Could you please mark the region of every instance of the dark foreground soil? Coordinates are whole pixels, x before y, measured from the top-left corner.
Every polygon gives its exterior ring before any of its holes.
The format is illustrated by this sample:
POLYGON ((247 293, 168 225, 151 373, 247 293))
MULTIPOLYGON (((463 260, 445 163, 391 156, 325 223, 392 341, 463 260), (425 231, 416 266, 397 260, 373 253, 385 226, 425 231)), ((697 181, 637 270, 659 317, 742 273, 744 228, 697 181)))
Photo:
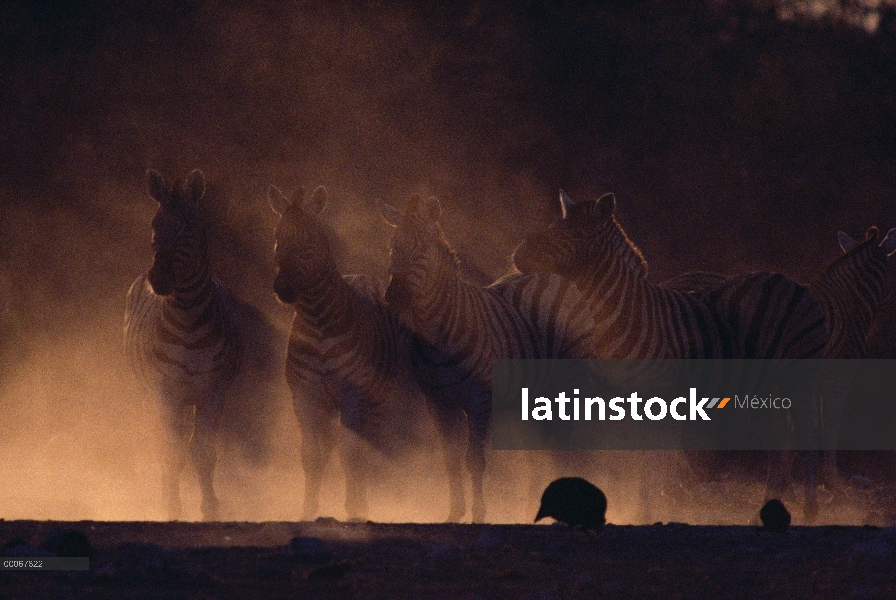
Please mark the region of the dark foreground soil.
POLYGON ((324 520, 308 523, 258 523, 60 522, 0 521, 0 542, 20 553, 30 545, 37 547, 61 528, 86 533, 93 549, 89 572, 0 572, 0 598, 522 598, 541 599, 584 598, 862 598, 896 598, 896 528, 827 526, 793 527, 785 534, 773 534, 745 526, 692 526, 674 523, 650 526, 607 526, 596 539, 562 526, 377 524, 324 520))

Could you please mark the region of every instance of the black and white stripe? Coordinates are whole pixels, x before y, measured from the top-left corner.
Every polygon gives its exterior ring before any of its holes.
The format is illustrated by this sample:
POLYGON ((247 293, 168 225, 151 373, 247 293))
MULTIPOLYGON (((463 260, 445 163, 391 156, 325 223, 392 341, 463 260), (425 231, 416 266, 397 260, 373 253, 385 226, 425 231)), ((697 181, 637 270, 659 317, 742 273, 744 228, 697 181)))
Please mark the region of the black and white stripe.
POLYGON ((413 391, 406 386, 410 369, 407 361, 409 337, 384 305, 381 285, 371 277, 355 275, 342 277, 333 254, 332 233, 318 217, 327 202, 327 191, 321 186, 307 199, 299 188, 288 200, 275 186, 269 187, 269 202, 280 218, 277 228, 275 254, 278 269, 274 288, 280 300, 296 310, 290 336, 286 361, 286 376, 293 395, 294 408, 302 433, 302 460, 305 478, 304 517, 309 520, 318 514, 318 498, 325 466, 342 429, 341 457, 346 475, 346 511, 350 519, 363 519, 367 512, 366 473, 369 468, 369 445, 388 454, 413 430, 413 391))
MULTIPOLYGON (((824 311, 828 334, 824 357, 831 359, 860 359, 866 357, 868 336, 880 305, 885 296, 888 270, 888 258, 896 249, 896 228, 890 230, 882 241, 878 243, 878 230, 873 226, 867 233, 865 242, 857 242, 842 231, 837 235, 843 253, 829 264, 820 278, 810 286, 824 311)), ((858 364, 853 360, 845 360, 824 370, 822 377, 822 431, 825 448, 822 465, 822 478, 830 486, 837 485, 836 448, 842 414, 849 388, 857 372, 858 364)))
POLYGON ((173 449, 166 470, 169 518, 178 519, 181 512, 179 478, 188 449, 198 476, 202 494, 201 510, 204 520, 217 520, 219 503, 215 494, 213 481, 216 458, 216 432, 224 404, 224 396, 240 370, 243 344, 230 315, 236 311, 238 301, 212 278, 207 243, 207 230, 197 208, 205 189, 203 173, 197 169, 191 172, 186 182, 177 181, 169 189, 160 173, 148 171, 149 193, 160 205, 152 223, 154 259, 151 269, 134 282, 127 295, 125 321, 125 346, 132 364, 145 378, 159 399, 165 422, 173 436, 173 449))
POLYGON ((595 321, 594 330, 596 349, 601 358, 624 359, 661 358, 724 358, 732 354, 729 336, 719 326, 711 311, 691 294, 654 285, 646 280, 647 268, 646 261, 613 217, 615 199, 610 193, 598 201, 575 204, 561 191, 562 219, 546 231, 529 237, 515 250, 514 263, 524 273, 544 272, 556 273, 576 283, 587 301, 595 321))
POLYGON ((878 243, 878 228, 870 228, 864 242, 857 242, 843 232, 838 232, 838 240, 843 253, 829 264, 820 278, 811 285, 812 292, 818 299, 825 314, 828 336, 824 358, 865 358, 868 333, 884 295, 888 269, 888 258, 896 249, 896 228, 890 230, 882 241, 878 243))
POLYGON ((448 444, 447 461, 451 494, 450 520, 459 520, 465 513, 460 454, 467 436, 466 465, 472 479, 472 516, 475 523, 484 520, 483 476, 486 462, 485 450, 490 434, 492 367, 494 359, 531 358, 593 358, 593 324, 582 296, 571 282, 549 275, 510 275, 485 288, 469 283, 459 276, 457 258, 446 241, 439 223, 441 208, 437 199, 413 196, 404 214, 392 207, 382 206, 384 219, 397 228, 393 242, 390 268, 391 280, 385 296, 391 310, 401 315, 415 335, 414 370, 422 387, 434 406, 438 425, 448 444), (466 432, 463 427, 464 415, 467 423, 466 432))
MULTIPOLYGON (((615 199, 610 193, 597 200, 575 204, 561 191, 561 219, 546 231, 527 238, 515 252, 514 261, 522 272, 553 272, 574 281, 588 300, 595 320, 595 345, 601 358, 821 358, 826 341, 824 316, 808 288, 777 274, 757 273, 725 280, 707 290, 691 294, 646 282, 646 264, 641 254, 624 233, 614 217, 615 199)), ((779 486, 777 473, 784 469, 774 462, 770 465, 769 490, 779 486)), ((814 485, 807 485, 807 506, 814 511, 814 485)), ((813 435, 812 415, 806 415, 805 434, 813 435)), ((786 374, 769 374, 784 383, 786 374)))

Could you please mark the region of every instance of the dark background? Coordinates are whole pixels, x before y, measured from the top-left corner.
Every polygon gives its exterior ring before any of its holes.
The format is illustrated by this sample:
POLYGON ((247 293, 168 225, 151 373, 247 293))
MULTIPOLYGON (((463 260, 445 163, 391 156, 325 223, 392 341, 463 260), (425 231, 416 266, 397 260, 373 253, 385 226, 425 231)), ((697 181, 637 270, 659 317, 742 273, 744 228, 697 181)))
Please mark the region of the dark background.
MULTIPOLYGON (((796 15, 800 2, 669 1, 611 2, 141 2, 3 2, 0 11, 0 411, 7 415, 31 400, 3 393, 3 388, 47 354, 105 348, 106 356, 117 357, 126 289, 151 261, 149 224, 155 205, 146 193, 145 170, 154 167, 171 180, 201 167, 208 181, 207 211, 214 223, 213 260, 218 276, 286 327, 290 313, 271 294, 274 216, 267 207, 266 187, 328 186, 332 200, 325 216, 341 235, 344 271, 386 275, 390 231, 376 214, 375 198, 401 206, 411 192, 436 193, 446 207, 442 225, 474 279, 485 281, 507 272, 513 247, 555 215, 558 187, 577 200, 615 191, 619 220, 648 258, 652 282, 689 270, 714 270, 730 274, 769 269, 809 282, 836 253, 838 228, 859 239, 869 225, 896 226, 896 31, 893 9, 864 10, 846 2, 819 19, 796 15), (855 15, 878 19, 877 28, 857 26, 855 15)), ((64 394, 45 405, 61 414, 70 409, 64 394)), ((9 435, 17 420, 0 420, 0 434, 9 435)))
POLYGON ((145 192, 144 171, 154 167, 171 180, 198 166, 208 177, 219 236, 218 268, 243 294, 259 296, 269 280, 273 219, 263 204, 267 184, 331 187, 332 213, 346 239, 346 268, 383 274, 389 235, 372 210, 376 197, 399 205, 411 191, 433 192, 444 200, 446 232, 470 267, 492 277, 507 271, 509 254, 526 232, 543 225, 554 211, 558 187, 579 199, 613 190, 622 224, 647 255, 654 281, 687 270, 774 270, 809 281, 835 253, 838 228, 859 238, 869 225, 896 226, 896 34, 888 12, 874 35, 841 19, 780 20, 781 7, 739 2, 522 3, 468 2, 430 3, 119 2, 7 3, 0 11, 0 107, 3 117, 0 157, 0 236, 5 307, 29 328, 51 319, 120 304, 119 297, 149 259, 148 222, 153 206, 145 192))

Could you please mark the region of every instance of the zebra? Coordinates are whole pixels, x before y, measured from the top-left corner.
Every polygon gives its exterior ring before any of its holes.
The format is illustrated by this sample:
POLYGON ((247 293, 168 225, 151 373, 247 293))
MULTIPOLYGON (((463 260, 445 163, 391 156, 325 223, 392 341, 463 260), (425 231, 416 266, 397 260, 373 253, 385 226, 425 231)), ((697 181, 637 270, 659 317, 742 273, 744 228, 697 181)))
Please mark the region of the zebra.
MULTIPOLYGON (((729 279, 707 291, 694 294, 651 284, 646 279, 647 266, 644 257, 623 231, 614 217, 615 201, 613 194, 606 194, 596 200, 575 204, 560 190, 561 219, 547 230, 528 236, 514 252, 514 263, 521 272, 554 272, 575 282, 586 298, 594 317, 596 349, 602 358, 624 359, 669 358, 813 358, 822 356, 826 339, 824 316, 808 288, 775 273, 755 273, 729 279)), ((772 453, 766 487, 766 495, 779 491, 782 485, 780 474, 786 466, 779 453, 772 453)), ((806 489, 806 510, 808 518, 814 518, 816 508, 813 468, 810 463, 806 489)), ((813 430, 812 415, 801 415, 802 427, 810 436, 813 430)))
POLYGON ((220 503, 215 493, 216 435, 227 393, 237 376, 243 359, 244 345, 232 316, 239 311, 239 301, 212 277, 207 244, 207 228, 199 212, 199 204, 206 190, 203 172, 195 168, 184 181, 178 180, 169 187, 161 175, 152 169, 147 172, 149 194, 160 205, 152 221, 154 259, 150 269, 135 280, 127 293, 124 332, 126 352, 132 365, 146 380, 157 397, 165 425, 172 436, 173 451, 167 459, 165 479, 168 495, 168 518, 176 521, 181 515, 179 480, 188 448, 201 488, 201 512, 204 521, 218 520, 220 503))
POLYGON ((404 213, 386 204, 379 204, 383 218, 396 229, 392 246, 389 271, 391 276, 385 298, 391 310, 400 316, 414 333, 412 357, 414 372, 432 406, 438 428, 446 442, 446 463, 449 479, 451 521, 460 520, 466 513, 461 467, 464 440, 466 436, 466 466, 472 484, 472 521, 483 522, 486 510, 482 489, 486 463, 485 448, 491 433, 492 362, 496 359, 558 358, 593 358, 592 321, 580 293, 572 283, 556 276, 509 274, 486 288, 471 284, 459 275, 459 263, 440 226, 441 204, 436 197, 412 196, 404 213))
MULTIPOLYGON (((878 245, 878 229, 872 226, 866 233, 865 242, 858 242, 842 231, 838 232, 838 241, 842 254, 827 265, 823 274, 808 287, 824 312, 828 336, 823 355, 824 359, 861 359, 867 355, 867 340, 880 304, 885 296, 889 257, 896 249, 896 228, 890 230, 878 245)), ((822 441, 825 449, 821 469, 821 481, 830 487, 839 485, 836 462, 836 447, 842 413, 850 385, 856 374, 858 364, 850 360, 828 366, 820 373, 822 441)), ((662 286, 682 290, 701 292, 725 284, 727 277, 719 273, 696 272, 687 273, 663 282, 662 286)))
POLYGON ((295 310, 288 346, 285 371, 302 437, 301 457, 305 480, 303 518, 312 520, 319 512, 319 495, 325 468, 339 435, 339 420, 345 431, 339 448, 346 479, 345 509, 350 520, 362 520, 368 512, 367 475, 370 465, 369 447, 390 455, 413 430, 415 390, 410 386, 409 335, 385 306, 381 284, 372 277, 361 275, 340 275, 334 255, 333 232, 318 218, 329 197, 323 185, 306 197, 300 187, 288 198, 273 184, 268 191, 269 204, 277 216, 275 254, 277 272, 273 287, 279 300, 295 310))
MULTIPOLYGON (((828 339, 824 354, 826 359, 860 359, 866 357, 868 336, 879 306, 885 295, 889 256, 896 252, 896 228, 891 229, 880 243, 876 242, 879 236, 877 227, 870 227, 863 242, 857 242, 842 231, 838 232, 838 239, 842 254, 828 265, 820 278, 811 284, 810 288, 824 310, 828 333, 828 339)), ((822 480, 830 487, 838 485, 836 458, 836 447, 841 417, 849 387, 855 376, 858 365, 854 360, 845 360, 823 370, 822 427, 824 448, 822 464, 822 480)))

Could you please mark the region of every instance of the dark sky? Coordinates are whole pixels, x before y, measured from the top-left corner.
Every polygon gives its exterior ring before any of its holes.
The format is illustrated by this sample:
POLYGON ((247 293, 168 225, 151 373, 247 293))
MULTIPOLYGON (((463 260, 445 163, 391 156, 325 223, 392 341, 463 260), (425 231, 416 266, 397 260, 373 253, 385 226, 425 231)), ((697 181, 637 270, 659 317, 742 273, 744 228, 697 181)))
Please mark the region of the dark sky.
POLYGON ((647 256, 654 282, 687 270, 778 270, 806 282, 835 254, 838 228, 858 237, 873 223, 885 230, 896 223, 896 34, 789 22, 730 3, 674 2, 591 3, 555 2, 306 2, 116 2, 4 3, 0 11, 0 207, 0 282, 7 332, 57 328, 57 321, 76 324, 104 313, 118 327, 125 289, 149 262, 149 223, 154 207, 145 190, 144 171, 153 167, 170 179, 203 168, 210 186, 208 209, 216 224, 215 268, 242 294, 275 311, 270 289, 273 218, 266 206, 265 188, 327 185, 333 198, 327 214, 345 240, 345 270, 384 274, 390 233, 375 214, 375 198, 401 205, 411 192, 436 193, 445 204, 444 228, 472 271, 496 278, 509 268, 509 254, 525 233, 544 225, 554 212, 560 186, 575 199, 615 191, 620 221, 647 256))

